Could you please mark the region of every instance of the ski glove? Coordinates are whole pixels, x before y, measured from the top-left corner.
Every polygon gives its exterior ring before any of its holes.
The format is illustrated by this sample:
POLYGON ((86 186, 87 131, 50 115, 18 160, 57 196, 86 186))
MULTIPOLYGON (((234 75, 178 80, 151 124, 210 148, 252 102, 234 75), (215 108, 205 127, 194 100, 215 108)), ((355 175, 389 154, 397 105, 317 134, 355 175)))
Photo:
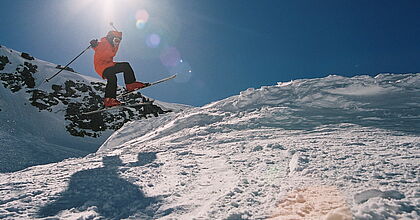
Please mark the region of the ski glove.
POLYGON ((94 48, 97 46, 98 46, 98 40, 96 39, 92 40, 90 42, 91 47, 94 48))

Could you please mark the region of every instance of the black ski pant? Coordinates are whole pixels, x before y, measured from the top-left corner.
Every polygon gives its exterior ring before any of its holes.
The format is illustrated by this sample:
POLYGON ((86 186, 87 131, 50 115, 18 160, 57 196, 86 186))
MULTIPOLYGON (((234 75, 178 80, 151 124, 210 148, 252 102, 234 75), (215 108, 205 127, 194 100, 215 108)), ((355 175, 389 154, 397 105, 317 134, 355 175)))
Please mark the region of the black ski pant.
POLYGON ((105 98, 116 98, 117 84, 117 79, 116 74, 122 72, 124 73, 124 78, 125 84, 129 84, 135 82, 136 80, 135 75, 133 70, 128 62, 119 62, 114 65, 114 66, 106 68, 103 73, 103 77, 108 80, 107 81, 105 93, 105 98))

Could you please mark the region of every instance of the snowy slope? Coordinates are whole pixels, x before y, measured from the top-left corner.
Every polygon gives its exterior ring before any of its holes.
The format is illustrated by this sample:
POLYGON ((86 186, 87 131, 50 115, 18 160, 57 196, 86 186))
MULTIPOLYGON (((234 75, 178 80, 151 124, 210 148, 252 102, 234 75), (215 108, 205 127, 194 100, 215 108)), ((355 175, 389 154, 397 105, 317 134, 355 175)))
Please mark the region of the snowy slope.
POLYGON ((98 152, 79 159, 69 159, 58 163, 34 167, 14 173, 0 174, 0 218, 11 219, 25 219, 51 217, 64 219, 296 219, 420 219, 419 159, 420 155, 420 74, 382 74, 375 77, 361 76, 350 78, 334 76, 318 79, 304 79, 245 91, 238 95, 202 107, 128 123, 112 135, 101 147, 98 152))
MULTIPOLYGON (((7 172, 19 170, 34 165, 55 162, 71 157, 83 156, 96 151, 103 141, 126 122, 130 120, 143 118, 164 113, 169 109, 155 105, 147 110, 143 108, 122 111, 108 112, 101 115, 87 116, 81 116, 80 112, 85 112, 100 107, 105 85, 103 80, 87 77, 72 71, 72 69, 65 70, 48 83, 41 83, 47 78, 59 71, 60 66, 34 58, 27 54, 18 52, 0 45, 0 136, 2 153, 0 157, 0 172, 7 172)), ((133 95, 133 100, 137 101, 141 100, 140 95, 133 95)), ((170 107, 178 110, 181 106, 171 105, 170 107)), ((161 106, 168 105, 162 102, 161 106)))

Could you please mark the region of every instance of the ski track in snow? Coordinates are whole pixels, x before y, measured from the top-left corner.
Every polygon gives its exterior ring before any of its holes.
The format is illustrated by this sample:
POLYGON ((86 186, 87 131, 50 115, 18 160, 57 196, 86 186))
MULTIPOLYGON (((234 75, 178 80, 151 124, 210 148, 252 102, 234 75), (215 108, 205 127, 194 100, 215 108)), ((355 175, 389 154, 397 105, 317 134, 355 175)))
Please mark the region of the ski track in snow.
POLYGON ((107 140, 98 152, 83 158, 68 159, 58 163, 33 167, 14 173, 0 174, 0 219, 26 219, 47 217, 46 213, 60 219, 300 219, 420 219, 420 192, 419 175, 420 141, 418 125, 414 123, 419 121, 419 106, 420 74, 407 76, 393 75, 380 75, 376 78, 360 77, 348 78, 333 76, 321 79, 305 80, 245 91, 238 95, 203 107, 127 124, 107 140), (384 99, 383 96, 394 97, 402 94, 411 94, 399 99, 384 99), (360 91, 358 86, 364 83, 367 89, 360 91))

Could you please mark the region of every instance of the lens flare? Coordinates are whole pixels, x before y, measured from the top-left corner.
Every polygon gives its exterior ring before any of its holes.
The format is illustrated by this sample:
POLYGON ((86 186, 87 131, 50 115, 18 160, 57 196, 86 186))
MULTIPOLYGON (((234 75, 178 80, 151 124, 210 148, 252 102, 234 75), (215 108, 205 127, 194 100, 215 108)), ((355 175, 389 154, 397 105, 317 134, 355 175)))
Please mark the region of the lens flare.
POLYGON ((155 34, 151 34, 147 36, 146 41, 146 45, 151 48, 157 48, 159 45, 161 40, 159 35, 155 34))
POLYGON ((142 20, 146 22, 147 22, 149 18, 149 13, 144 9, 140 9, 142 10, 138 10, 136 13, 136 20, 142 20))
POLYGON ((169 69, 169 72, 172 74, 177 74, 177 76, 174 80, 177 82, 182 83, 188 82, 192 76, 192 71, 191 67, 188 62, 187 62, 184 60, 179 60, 175 66, 169 69))
POLYGON ((145 27, 146 23, 145 21, 141 20, 137 20, 136 23, 136 27, 139 29, 143 29, 145 27))
POLYGON ((164 65, 167 67, 175 67, 179 62, 180 58, 180 54, 177 49, 173 47, 168 47, 170 48, 167 48, 161 53, 160 58, 161 61, 163 65, 164 65))
POLYGON ((145 9, 141 9, 136 12, 136 27, 139 29, 143 29, 148 21, 149 19, 149 14, 145 9))

